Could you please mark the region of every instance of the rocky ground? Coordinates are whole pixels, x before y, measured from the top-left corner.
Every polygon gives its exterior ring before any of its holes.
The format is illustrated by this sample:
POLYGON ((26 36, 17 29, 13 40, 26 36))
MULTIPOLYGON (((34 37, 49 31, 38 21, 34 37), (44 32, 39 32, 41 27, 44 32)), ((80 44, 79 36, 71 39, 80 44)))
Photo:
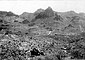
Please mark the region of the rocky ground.
POLYGON ((43 9, 39 9, 33 13, 29 13, 25 12, 22 14, 21 15, 17 15, 11 12, 1 11, 0 12, 0 60, 85 60, 85 14, 83 13, 75 13, 74 11, 62 12, 57 12, 53 11, 51 7, 49 7, 45 10, 43 9))

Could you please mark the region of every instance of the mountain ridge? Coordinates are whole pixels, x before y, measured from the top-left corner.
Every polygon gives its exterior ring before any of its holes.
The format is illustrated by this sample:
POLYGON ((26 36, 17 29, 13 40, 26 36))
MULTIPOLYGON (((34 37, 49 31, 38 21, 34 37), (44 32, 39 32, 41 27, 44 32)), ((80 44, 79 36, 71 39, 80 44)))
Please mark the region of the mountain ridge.
POLYGON ((73 11, 61 12, 60 12, 52 11, 54 10, 50 7, 48 7, 48 8, 44 10, 45 9, 41 9, 41 8, 36 11, 33 13, 24 12, 20 15, 17 15, 11 12, 1 11, 0 10, 0 14, 1 18, 0 16, 1 19, 5 18, 4 21, 9 22, 10 20, 10 23, 14 23, 12 22, 16 23, 14 22, 20 23, 24 23, 25 25, 25 23, 29 25, 29 26, 34 25, 39 25, 43 27, 43 28, 48 30, 55 31, 56 33, 56 29, 58 29, 62 32, 61 33, 67 32, 70 33, 72 28, 72 31, 75 31, 77 33, 79 33, 74 30, 78 30, 80 33, 82 29, 84 32, 85 30, 84 26, 85 27, 84 23, 85 21, 85 14, 83 13, 77 13, 73 11), (69 27, 69 25, 72 25, 74 27, 69 27))

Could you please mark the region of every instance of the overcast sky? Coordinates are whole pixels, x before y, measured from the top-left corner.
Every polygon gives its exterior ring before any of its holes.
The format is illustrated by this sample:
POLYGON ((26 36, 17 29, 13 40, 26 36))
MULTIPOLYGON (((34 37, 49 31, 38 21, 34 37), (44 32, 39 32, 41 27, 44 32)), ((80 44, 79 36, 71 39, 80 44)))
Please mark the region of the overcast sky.
POLYGON ((33 12, 40 8, 46 9, 48 6, 52 7, 52 8, 54 11, 63 12, 72 10, 79 13, 80 12, 84 12, 85 14, 85 0, 49 0, 51 1, 47 0, 43 0, 45 1, 39 0, 28 0, 30 1, 24 0, 3 0, 5 1, 0 1, 0 11, 11 11, 15 13, 16 14, 22 14, 24 12, 33 12))

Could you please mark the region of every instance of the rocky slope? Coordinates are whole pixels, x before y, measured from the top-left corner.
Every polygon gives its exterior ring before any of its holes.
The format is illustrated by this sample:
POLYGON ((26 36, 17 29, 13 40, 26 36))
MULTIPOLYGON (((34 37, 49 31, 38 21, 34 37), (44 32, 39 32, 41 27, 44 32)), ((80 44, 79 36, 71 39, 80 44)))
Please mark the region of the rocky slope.
MULTIPOLYGON (((82 15, 78 13, 73 12, 75 11, 61 12, 56 12, 52 10, 53 9, 49 7, 45 10, 39 11, 39 10, 32 15, 30 14, 32 17, 33 18, 29 20, 31 20, 30 23, 36 25, 38 25, 48 30, 53 30, 51 31, 57 33, 56 30, 59 30, 61 34, 67 34, 72 33, 70 34, 74 33, 77 34, 75 33, 80 33, 84 31, 85 31, 84 27, 84 23, 85 17, 83 13, 82 15), (34 18, 33 15, 35 16, 34 18)), ((23 17, 25 18, 27 16, 24 15, 23 17)))
POLYGON ((48 7, 48 8, 44 10, 45 9, 39 9, 33 13, 31 13, 25 12, 20 15, 17 15, 11 12, 1 11, 0 12, 0 60, 76 60, 81 59, 79 60, 85 59, 85 40, 85 14, 83 13, 77 13, 73 11, 63 12, 56 12, 50 7, 48 7))

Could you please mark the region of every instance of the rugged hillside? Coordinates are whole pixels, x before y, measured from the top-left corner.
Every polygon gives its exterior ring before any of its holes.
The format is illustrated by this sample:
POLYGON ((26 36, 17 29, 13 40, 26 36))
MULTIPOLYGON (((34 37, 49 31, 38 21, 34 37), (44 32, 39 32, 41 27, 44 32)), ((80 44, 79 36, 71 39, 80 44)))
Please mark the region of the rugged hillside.
POLYGON ((85 31, 84 27, 84 23, 85 17, 83 13, 82 15, 77 13, 73 11, 63 12, 57 12, 53 11, 51 7, 49 7, 45 10, 43 10, 38 12, 38 11, 34 13, 35 19, 34 17, 31 21, 31 23, 34 23, 34 25, 38 25, 48 30, 51 30, 55 32, 56 34, 56 30, 59 30, 61 34, 64 34, 73 33, 71 34, 76 33, 82 33, 80 32, 85 31))
POLYGON ((50 7, 48 7, 48 8, 44 10, 45 9, 39 9, 33 13, 31 13, 25 12, 20 15, 17 15, 11 12, 1 11, 0 12, 0 60, 76 60, 80 59, 80 60, 84 59, 85 60, 85 14, 83 13, 77 13, 73 11, 63 12, 56 12, 50 7))

